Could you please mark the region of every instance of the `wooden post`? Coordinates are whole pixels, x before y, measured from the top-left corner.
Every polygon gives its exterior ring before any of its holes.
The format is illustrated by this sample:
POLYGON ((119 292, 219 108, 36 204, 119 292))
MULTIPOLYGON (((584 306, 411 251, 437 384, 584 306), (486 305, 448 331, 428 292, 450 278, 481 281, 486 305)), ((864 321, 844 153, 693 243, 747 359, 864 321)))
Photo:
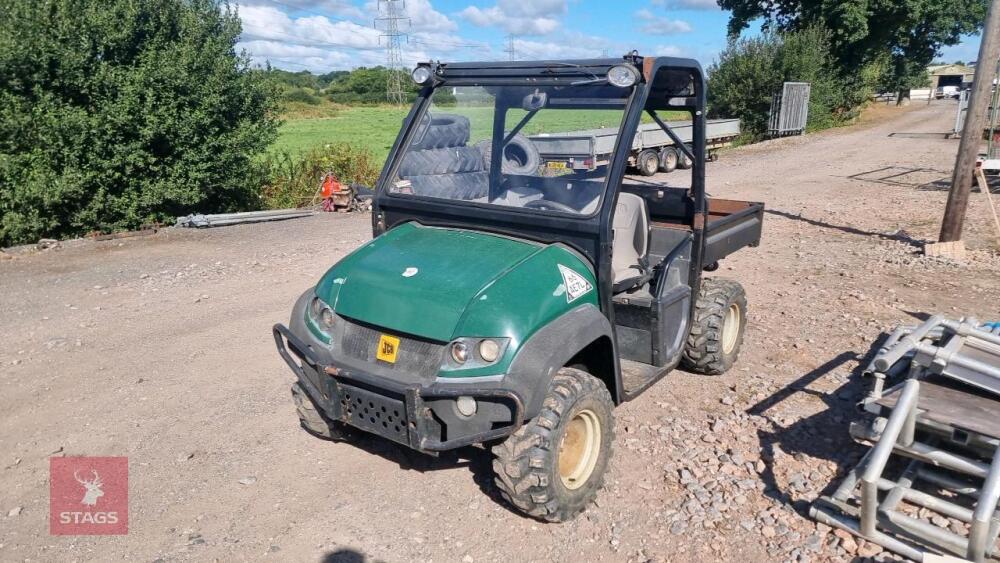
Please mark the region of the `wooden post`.
POLYGON ((939 239, 942 242, 953 242, 961 240, 966 213, 978 155, 984 129, 987 111, 991 98, 992 85, 997 62, 1000 57, 1000 0, 992 0, 983 30, 977 65, 971 95, 964 125, 939 239))

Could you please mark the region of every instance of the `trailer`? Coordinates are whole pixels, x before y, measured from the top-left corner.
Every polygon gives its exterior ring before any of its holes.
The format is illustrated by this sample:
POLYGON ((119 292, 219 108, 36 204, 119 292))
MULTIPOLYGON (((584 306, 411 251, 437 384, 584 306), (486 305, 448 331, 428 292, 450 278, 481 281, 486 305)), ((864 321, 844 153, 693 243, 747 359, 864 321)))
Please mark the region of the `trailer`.
MULTIPOLYGON (((619 128, 603 128, 560 133, 541 134, 529 137, 541 155, 543 166, 551 170, 592 170, 610 163, 619 132, 619 128)), ((651 176, 657 172, 670 172, 677 168, 688 169, 692 163, 676 146, 675 141, 656 123, 641 124, 634 138, 628 159, 631 166, 644 176, 651 176)), ((739 119, 715 119, 707 121, 706 145, 707 157, 714 160, 717 149, 730 145, 741 132, 739 119)), ((693 138, 693 130, 691 121, 675 121, 666 123, 679 139, 690 148, 693 138)))

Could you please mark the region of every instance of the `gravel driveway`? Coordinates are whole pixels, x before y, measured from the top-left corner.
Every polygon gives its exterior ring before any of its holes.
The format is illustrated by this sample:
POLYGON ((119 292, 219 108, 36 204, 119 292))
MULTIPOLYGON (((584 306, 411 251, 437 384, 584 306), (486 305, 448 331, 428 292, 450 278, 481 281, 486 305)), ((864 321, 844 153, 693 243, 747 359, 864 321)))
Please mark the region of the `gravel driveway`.
POLYGON ((967 230, 971 258, 962 264, 920 256, 919 242, 936 237, 957 142, 929 134, 948 131, 955 105, 942 103, 895 112, 878 122, 729 151, 708 167, 709 190, 714 196, 767 202, 765 237, 761 247, 738 252, 713 275, 737 278, 748 288, 750 318, 743 356, 734 371, 713 379, 678 371, 617 413, 618 437, 608 485, 594 506, 575 522, 554 526, 522 518, 504 507, 491 483, 488 454, 473 447, 436 459, 409 454, 384 441, 368 438, 356 444, 331 444, 312 438, 299 428, 288 389, 293 377, 275 352, 269 326, 286 318, 293 302, 329 265, 370 237, 370 216, 329 214, 288 222, 197 231, 167 230, 148 237, 70 244, 0 262, 0 560, 74 560, 563 561, 841 560, 878 554, 878 548, 817 526, 805 516, 808 503, 864 451, 846 433, 863 386, 857 365, 880 333, 925 311, 1000 320, 1000 261, 984 198, 974 192, 967 230), (129 456, 131 516, 128 535, 96 537, 50 536, 48 529, 49 456, 129 456))

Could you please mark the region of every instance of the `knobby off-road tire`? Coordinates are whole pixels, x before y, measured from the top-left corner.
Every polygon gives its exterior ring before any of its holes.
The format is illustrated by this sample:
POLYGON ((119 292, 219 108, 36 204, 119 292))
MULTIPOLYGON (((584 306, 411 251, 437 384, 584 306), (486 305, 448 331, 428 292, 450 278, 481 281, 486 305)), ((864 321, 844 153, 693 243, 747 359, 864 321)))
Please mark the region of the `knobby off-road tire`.
POLYGON ((421 175, 439 175, 483 171, 481 152, 474 147, 452 147, 443 149, 430 149, 407 152, 398 169, 398 173, 402 178, 421 175))
POLYGON ((495 481, 503 497, 521 512, 544 521, 561 522, 572 519, 586 508, 602 487, 611 454, 614 437, 613 403, 610 394, 602 382, 586 372, 572 368, 562 368, 553 379, 539 415, 493 449, 495 481))
MULTIPOLYGON (((505 147, 501 170, 503 174, 514 175, 526 175, 531 176, 536 175, 541 164, 541 156, 537 148, 529 138, 517 133, 505 147)), ((484 169, 489 171, 492 161, 492 143, 488 140, 484 140, 474 144, 482 155, 484 169)))
POLYGON ((737 360, 744 335, 747 317, 747 302, 745 292, 741 285, 735 281, 721 278, 707 278, 702 281, 701 289, 696 302, 695 319, 683 353, 682 366, 687 370, 707 375, 720 375, 729 370, 737 360))
POLYGON ((334 441, 342 441, 349 438, 349 429, 341 423, 327 419, 317 408, 312 400, 301 387, 298 383, 294 383, 291 390, 301 425, 306 431, 315 436, 324 439, 334 441))
POLYGON ((470 138, 470 122, 468 118, 460 115, 439 113, 432 114, 428 113, 422 119, 418 125, 414 140, 411 144, 410 150, 417 150, 438 149, 465 146, 470 138))
POLYGON ((411 183, 413 193, 417 195, 462 200, 473 200, 488 196, 489 180, 489 174, 485 172, 468 172, 452 174, 411 176, 407 178, 411 183))

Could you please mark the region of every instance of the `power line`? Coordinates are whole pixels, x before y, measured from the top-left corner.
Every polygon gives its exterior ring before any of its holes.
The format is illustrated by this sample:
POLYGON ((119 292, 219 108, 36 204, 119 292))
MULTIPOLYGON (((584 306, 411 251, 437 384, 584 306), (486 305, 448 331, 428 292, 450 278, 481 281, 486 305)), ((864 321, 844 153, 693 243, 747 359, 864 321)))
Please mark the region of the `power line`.
POLYGON ((401 106, 406 98, 403 89, 403 78, 402 43, 407 39, 407 35, 400 30, 400 22, 404 20, 409 24, 409 19, 401 15, 402 10, 406 10, 404 0, 379 0, 378 4, 379 16, 375 21, 375 27, 382 30, 381 38, 386 38, 386 65, 388 72, 386 91, 387 101, 401 106))

